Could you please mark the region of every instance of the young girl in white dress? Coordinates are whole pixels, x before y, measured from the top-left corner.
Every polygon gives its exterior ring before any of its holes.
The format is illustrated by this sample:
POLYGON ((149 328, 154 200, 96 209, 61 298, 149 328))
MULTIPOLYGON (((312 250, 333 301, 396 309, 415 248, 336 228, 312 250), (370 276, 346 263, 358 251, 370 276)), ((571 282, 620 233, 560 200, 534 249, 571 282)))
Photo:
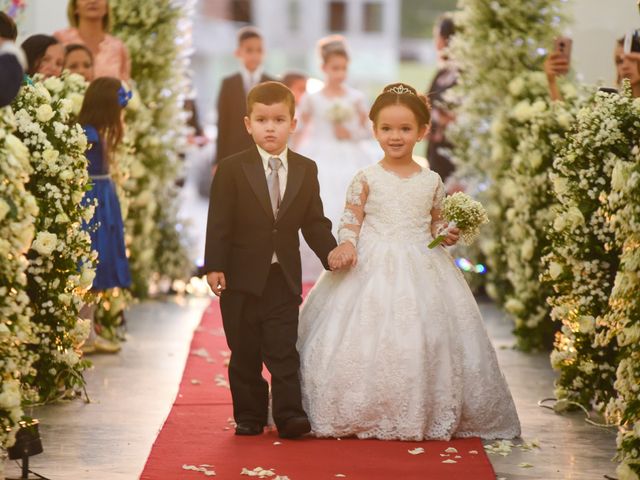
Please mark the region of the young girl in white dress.
MULTIPOLYGON (((318 176, 325 215, 333 222, 335 234, 344 206, 344 193, 355 173, 363 167, 376 161, 371 153, 371 143, 375 143, 371 137, 371 129, 364 94, 345 84, 349 62, 349 57, 343 37, 335 35, 319 40, 318 47, 322 60, 322 69, 325 75, 325 84, 322 90, 303 97, 297 109, 302 129, 296 134, 294 149, 300 153, 313 159, 318 164, 318 176)), ((317 258, 305 244, 302 254, 303 282, 315 282, 323 269, 317 258)), ((377 159, 383 153, 376 149, 377 159)))
MULTIPOLYGON (((402 84, 392 84, 378 96, 370 112, 375 135, 384 152, 383 160, 358 172, 348 189, 347 200, 339 230, 339 245, 328 257, 333 269, 351 265, 350 270, 324 273, 308 297, 300 314, 298 349, 300 353, 303 401, 315 435, 322 437, 356 436, 360 438, 396 439, 417 441, 427 439, 447 440, 453 437, 512 438, 521 435, 518 415, 474 298, 461 273, 444 247, 427 248, 436 233, 447 224, 441 216, 444 193, 443 184, 438 174, 415 163, 411 155, 415 143, 422 139, 430 120, 430 112, 425 99, 418 96, 414 88, 402 84)), ((444 242, 448 245, 455 243, 459 232, 452 228, 444 242)))

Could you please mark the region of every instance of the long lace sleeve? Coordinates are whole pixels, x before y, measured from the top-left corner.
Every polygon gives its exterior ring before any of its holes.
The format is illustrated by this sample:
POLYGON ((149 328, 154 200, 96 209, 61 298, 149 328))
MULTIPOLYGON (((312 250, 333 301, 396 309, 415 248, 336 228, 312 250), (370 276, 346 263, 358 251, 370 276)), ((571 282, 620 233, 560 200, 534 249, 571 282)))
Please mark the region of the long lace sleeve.
POLYGON ((340 222, 338 234, 339 244, 350 242, 354 247, 357 246, 357 242, 365 215, 364 208, 368 194, 368 186, 364 172, 360 171, 353 179, 348 189, 347 194, 345 209, 340 222))
POLYGON ((445 190, 443 182, 438 174, 438 182, 435 190, 431 212, 431 233, 434 238, 438 235, 441 230, 447 223, 446 219, 444 219, 442 211, 443 209, 443 204, 445 196, 445 190))

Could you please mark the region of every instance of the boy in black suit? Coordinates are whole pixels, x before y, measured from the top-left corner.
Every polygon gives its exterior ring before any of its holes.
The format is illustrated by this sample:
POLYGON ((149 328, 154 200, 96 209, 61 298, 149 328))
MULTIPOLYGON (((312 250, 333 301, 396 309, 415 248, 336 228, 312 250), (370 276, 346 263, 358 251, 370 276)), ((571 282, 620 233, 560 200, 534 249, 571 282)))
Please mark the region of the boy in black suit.
POLYGON ((0 108, 10 104, 16 97, 22 84, 24 75, 24 68, 26 64, 24 54, 21 49, 14 44, 17 37, 17 30, 15 22, 5 12, 0 12, 0 108))
POLYGON ((219 296, 224 328, 231 354, 229 373, 237 435, 259 435, 267 422, 268 400, 268 385, 261 374, 263 361, 272 375, 273 415, 280 437, 296 438, 310 431, 310 425, 302 406, 299 377, 299 357, 296 348, 299 306, 302 300, 299 230, 328 270, 328 255, 337 245, 331 231, 331 222, 324 216, 315 162, 286 148, 289 136, 295 129, 295 102, 292 92, 279 82, 266 82, 252 88, 247 99, 247 117, 243 120, 256 145, 222 161, 212 184, 207 229, 204 271, 208 272, 207 280, 215 294, 219 296))
POLYGON ((241 63, 240 71, 223 79, 219 94, 217 106, 218 110, 218 130, 216 146, 216 165, 221 160, 229 156, 244 150, 252 146, 253 142, 244 125, 244 118, 246 114, 246 98, 249 91, 257 84, 275 79, 263 73, 262 63, 264 55, 263 39, 260 32, 252 27, 245 27, 239 30, 237 37, 238 44, 235 54, 241 63))

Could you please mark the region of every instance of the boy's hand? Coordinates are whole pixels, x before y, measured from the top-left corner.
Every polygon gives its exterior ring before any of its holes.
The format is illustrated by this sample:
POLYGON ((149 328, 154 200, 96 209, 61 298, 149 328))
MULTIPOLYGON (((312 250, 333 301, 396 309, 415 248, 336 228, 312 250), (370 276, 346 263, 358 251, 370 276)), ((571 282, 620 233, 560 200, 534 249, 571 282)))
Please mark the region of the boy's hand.
POLYGON ((460 230, 456 227, 454 227, 450 229, 449 230, 446 237, 442 242, 448 246, 450 246, 456 244, 459 239, 460 230))
POLYGON ((220 296, 222 292, 226 289, 226 281, 225 276, 223 272, 211 272, 207 274, 207 282, 213 292, 216 296, 220 296))
POLYGON ((357 263, 357 255, 356 250, 352 243, 346 241, 334 249, 329 253, 328 260, 331 270, 341 270, 339 269, 354 267, 357 263))

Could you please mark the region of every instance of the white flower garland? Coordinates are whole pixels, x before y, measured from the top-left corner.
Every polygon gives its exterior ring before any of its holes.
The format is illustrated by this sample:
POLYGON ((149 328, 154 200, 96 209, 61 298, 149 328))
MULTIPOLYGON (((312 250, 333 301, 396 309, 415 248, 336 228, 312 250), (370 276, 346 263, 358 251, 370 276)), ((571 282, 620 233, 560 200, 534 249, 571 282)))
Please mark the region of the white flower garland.
MULTIPOLYGON (((457 169, 456 175, 476 189, 475 194, 487 210, 491 222, 483 233, 483 238, 478 244, 487 264, 486 285, 487 293, 502 305, 512 293, 512 288, 505 274, 508 268, 507 257, 501 242, 507 227, 506 211, 513 205, 501 195, 502 179, 511 166, 511 156, 502 143, 491 141, 491 122, 506 109, 511 110, 505 103, 505 96, 517 96, 520 92, 509 93, 509 86, 513 79, 529 71, 541 70, 542 59, 538 48, 551 45, 562 24, 562 0, 537 0, 526 2, 514 2, 506 0, 461 0, 454 20, 459 33, 452 38, 451 55, 461 70, 458 86, 451 90, 457 104, 456 120, 451 129, 451 137, 454 147, 454 158, 457 169)), ((472 257, 480 252, 469 252, 466 256, 472 257)))
MULTIPOLYGON (((620 425, 617 441, 618 449, 618 458, 621 462, 617 472, 620 479, 637 478, 640 474, 640 403, 639 398, 640 386, 640 297, 637 293, 640 289, 640 141, 637 136, 629 159, 615 162, 612 172, 611 187, 612 192, 608 198, 610 210, 616 211, 615 215, 609 219, 617 240, 622 247, 619 266, 608 303, 609 310, 602 320, 610 329, 607 335, 600 339, 600 343, 611 341, 617 343, 620 361, 617 367, 615 383, 616 397, 610 399, 606 409, 606 416, 609 421, 620 425)), ((640 117, 640 99, 635 99, 630 107, 635 114, 636 118, 640 117)), ((640 129, 635 128, 636 135, 640 129)))
POLYGON ((27 282, 26 271, 28 264, 25 254, 30 247, 34 234, 34 219, 39 213, 34 197, 25 188, 32 170, 29 161, 29 151, 12 132, 16 129, 15 120, 10 107, 0 108, 0 176, 5 180, 0 183, 0 449, 13 445, 17 430, 16 425, 23 417, 22 398, 34 400, 34 392, 26 386, 21 385, 23 377, 33 374, 32 366, 36 358, 35 354, 29 349, 29 345, 36 342, 30 319, 32 314, 26 289, 27 282))
POLYGON ((77 88, 77 76, 65 76, 59 80, 37 81, 32 85, 24 85, 13 105, 17 126, 16 134, 29 149, 33 172, 27 187, 36 199, 39 209, 35 222, 36 236, 28 254, 27 291, 34 309, 32 323, 37 339, 33 348, 38 358, 31 373, 24 380, 38 391, 38 401, 46 402, 74 395, 84 386, 82 371, 90 364, 81 358, 77 347, 87 338, 90 322, 78 319, 78 312, 95 274, 92 266, 96 253, 92 251, 89 234, 81 228, 82 221, 88 221, 93 215, 94 206, 81 207, 81 202, 88 187, 87 161, 85 155, 87 141, 80 125, 70 122, 70 117, 74 112, 74 100, 71 95, 77 88))
POLYGON ((618 163, 629 159, 632 146, 640 137, 640 126, 628 86, 621 95, 599 92, 578 111, 576 123, 559 150, 553 166, 557 172, 551 177, 560 206, 550 234, 552 244, 550 252, 544 259, 547 269, 542 278, 551 284, 554 292, 549 299, 553 319, 563 323, 551 356, 552 365, 559 373, 555 396, 602 410, 615 395, 614 386, 616 368, 619 355, 618 346, 611 340, 612 326, 607 317, 608 305, 621 250, 611 220, 616 217, 615 193, 610 194, 613 171, 618 163))
POLYGON ((565 103, 553 102, 549 99, 546 79, 543 72, 527 72, 513 79, 508 86, 509 95, 505 99, 506 108, 493 121, 490 130, 493 151, 500 150, 511 164, 501 175, 498 196, 505 207, 503 235, 495 240, 492 248, 484 251, 489 255, 496 251, 505 253, 507 269, 503 274, 510 285, 504 297, 504 308, 513 316, 518 346, 524 350, 546 350, 552 346, 554 334, 558 327, 551 320, 546 299, 551 292, 549 287, 541 286, 539 277, 543 267, 541 259, 549 244, 546 233, 553 223, 555 199, 549 177, 554 157, 554 144, 568 129, 573 119, 572 106, 576 97, 574 87, 568 83, 562 83, 561 88, 565 97, 565 103))
POLYGON ((132 290, 136 296, 143 297, 149 293, 149 283, 162 277, 183 278, 190 273, 191 266, 183 243, 177 230, 174 184, 180 164, 179 154, 183 148, 186 132, 183 102, 188 86, 187 72, 190 29, 189 17, 194 7, 193 0, 144 0, 136 3, 136 9, 132 9, 130 3, 123 0, 113 0, 111 4, 115 34, 127 44, 133 61, 132 76, 141 97, 140 104, 127 111, 127 123, 131 141, 135 147, 135 159, 131 162, 129 178, 123 186, 130 198, 126 227, 129 238, 130 262, 134 284, 132 290))

